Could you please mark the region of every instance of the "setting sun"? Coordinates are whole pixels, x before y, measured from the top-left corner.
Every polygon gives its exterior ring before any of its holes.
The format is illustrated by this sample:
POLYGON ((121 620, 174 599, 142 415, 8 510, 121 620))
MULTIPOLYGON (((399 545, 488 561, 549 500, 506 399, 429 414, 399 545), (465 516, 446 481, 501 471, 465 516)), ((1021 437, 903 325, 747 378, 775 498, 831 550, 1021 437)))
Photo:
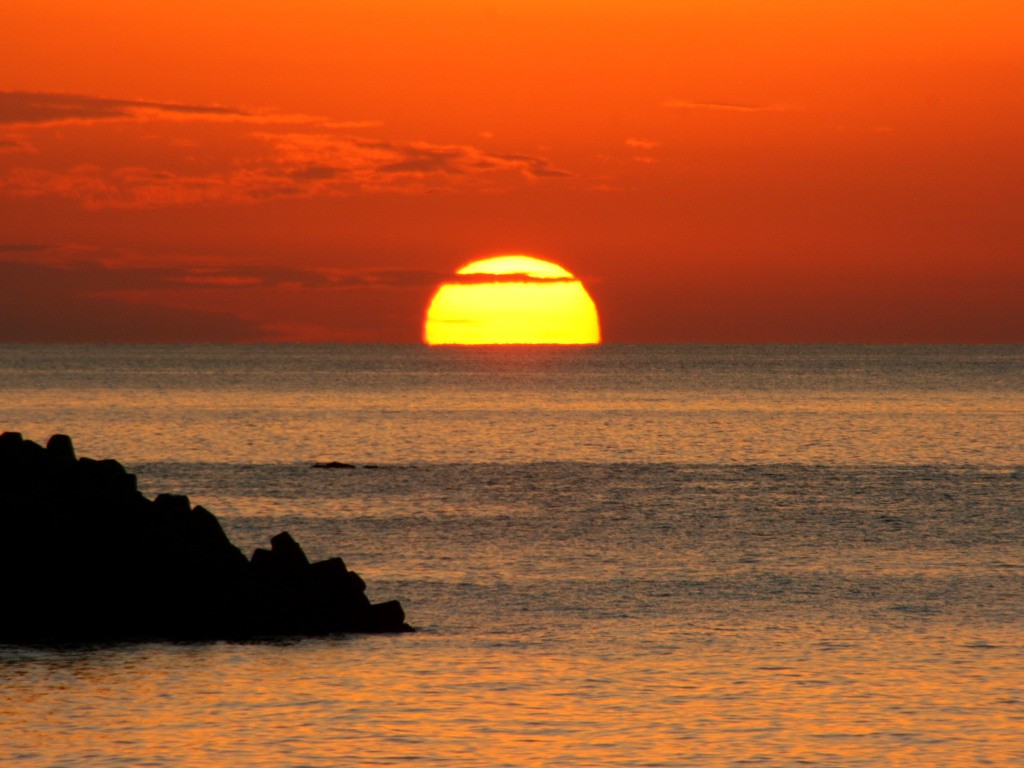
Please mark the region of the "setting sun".
POLYGON ((454 279, 441 285, 434 295, 428 308, 424 325, 424 341, 429 345, 448 344, 474 345, 493 344, 595 344, 600 342, 600 330, 596 306, 581 282, 568 271, 554 263, 523 255, 506 255, 475 261, 457 271, 454 279))

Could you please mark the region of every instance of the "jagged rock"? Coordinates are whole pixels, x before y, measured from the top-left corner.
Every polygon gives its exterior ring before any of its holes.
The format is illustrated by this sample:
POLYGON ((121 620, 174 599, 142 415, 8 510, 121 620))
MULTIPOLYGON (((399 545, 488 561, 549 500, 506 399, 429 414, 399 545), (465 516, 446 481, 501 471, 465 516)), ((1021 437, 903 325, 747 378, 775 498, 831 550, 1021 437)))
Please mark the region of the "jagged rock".
POLYGON ((282 532, 271 538, 271 551, 279 570, 288 573, 300 573, 309 568, 310 563, 305 553, 288 532, 282 532))
POLYGON ((0 458, 4 459, 16 452, 23 441, 23 434, 16 432, 5 432, 0 435, 0 458))
POLYGON ((276 571, 275 566, 275 559, 271 551, 261 548, 257 548, 254 552, 251 559, 251 566, 253 571, 256 575, 268 578, 273 578, 276 571))
POLYGON ((342 558, 338 557, 334 557, 311 564, 311 572, 317 581, 325 584, 338 583, 344 583, 346 576, 349 572, 342 558))
POLYGON ((62 434, 54 434, 47 443, 46 449, 54 460, 65 466, 73 465, 77 460, 70 436, 62 434))
POLYGON ((45 448, 17 433, 0 433, 0 530, 3 536, 3 554, 0 558, 0 641, 21 643, 142 639, 248 639, 272 635, 310 635, 340 632, 387 632, 411 630, 397 601, 372 605, 364 594, 365 584, 339 557, 311 564, 300 546, 285 532, 271 538, 271 550, 257 549, 250 560, 232 544, 215 516, 183 495, 161 494, 151 501, 138 492, 136 478, 115 461, 77 458, 70 437, 54 434, 45 448))
POLYGON ((82 457, 77 463, 77 467, 81 476, 83 483, 90 492, 99 495, 130 495, 137 492, 137 481, 135 476, 128 473, 120 463, 113 459, 97 460, 82 457))

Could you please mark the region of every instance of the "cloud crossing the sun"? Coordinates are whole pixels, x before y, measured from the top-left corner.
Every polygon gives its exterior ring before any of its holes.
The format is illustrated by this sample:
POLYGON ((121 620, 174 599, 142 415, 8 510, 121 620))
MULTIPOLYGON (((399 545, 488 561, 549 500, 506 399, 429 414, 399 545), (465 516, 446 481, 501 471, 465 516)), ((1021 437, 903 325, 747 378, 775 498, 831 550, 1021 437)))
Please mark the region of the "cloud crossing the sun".
MULTIPOLYGON (((273 265, 237 264, 219 266, 184 264, 143 264, 137 254, 86 249, 72 245, 54 245, 30 243, 0 243, 0 273, 29 264, 53 276, 54 281, 77 285, 83 293, 111 295, 143 290, 156 292, 171 291, 186 287, 190 290, 243 290, 256 287, 301 289, 306 290, 360 288, 401 289, 431 289, 443 281, 485 282, 512 279, 511 275, 452 275, 446 272, 418 269, 345 269, 329 267, 297 268, 273 265)), ((532 281, 541 279, 521 275, 521 280, 532 281)))
POLYGON ((363 318, 359 297, 371 295, 375 303, 419 307, 449 274, 426 269, 298 267, 261 264, 155 263, 132 251, 89 248, 80 246, 12 242, 0 244, 0 283, 8 293, 0 315, 0 342, 90 341, 115 339, 120 342, 187 340, 198 342, 242 342, 263 340, 364 341, 370 338, 360 323, 363 318))

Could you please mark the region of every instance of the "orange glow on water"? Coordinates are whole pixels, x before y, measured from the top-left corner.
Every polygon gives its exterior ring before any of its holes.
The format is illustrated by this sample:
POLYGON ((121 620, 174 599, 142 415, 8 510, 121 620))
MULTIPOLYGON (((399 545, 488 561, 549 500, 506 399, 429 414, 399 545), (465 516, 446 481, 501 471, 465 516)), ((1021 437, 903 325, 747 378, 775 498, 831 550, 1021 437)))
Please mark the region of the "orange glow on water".
POLYGON ((424 341, 431 345, 448 344, 471 345, 498 344, 595 344, 601 341, 597 308, 580 281, 559 265, 524 255, 507 255, 475 261, 457 271, 457 275, 467 278, 479 276, 466 282, 452 282, 441 285, 431 300, 424 326, 424 341))

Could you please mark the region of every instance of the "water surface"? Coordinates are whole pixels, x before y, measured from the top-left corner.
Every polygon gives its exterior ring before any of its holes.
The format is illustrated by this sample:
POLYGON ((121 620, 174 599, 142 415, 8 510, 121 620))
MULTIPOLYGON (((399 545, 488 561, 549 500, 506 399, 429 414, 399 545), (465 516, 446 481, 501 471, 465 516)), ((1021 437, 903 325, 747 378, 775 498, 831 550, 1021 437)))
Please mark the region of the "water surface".
POLYGON ((143 492, 184 491, 219 515, 233 539, 248 551, 288 528, 314 558, 340 554, 367 579, 372 600, 401 599, 417 634, 391 637, 342 637, 256 645, 150 644, 76 649, 0 648, 0 744, 15 766, 432 765, 963 766, 1024 764, 1024 352, 1021 348, 653 347, 439 349, 414 347, 62 347, 0 346, 0 426, 41 441, 54 431, 72 434, 81 456, 116 457, 138 474, 143 492), (323 459, 356 463, 354 470, 312 470, 323 459))

